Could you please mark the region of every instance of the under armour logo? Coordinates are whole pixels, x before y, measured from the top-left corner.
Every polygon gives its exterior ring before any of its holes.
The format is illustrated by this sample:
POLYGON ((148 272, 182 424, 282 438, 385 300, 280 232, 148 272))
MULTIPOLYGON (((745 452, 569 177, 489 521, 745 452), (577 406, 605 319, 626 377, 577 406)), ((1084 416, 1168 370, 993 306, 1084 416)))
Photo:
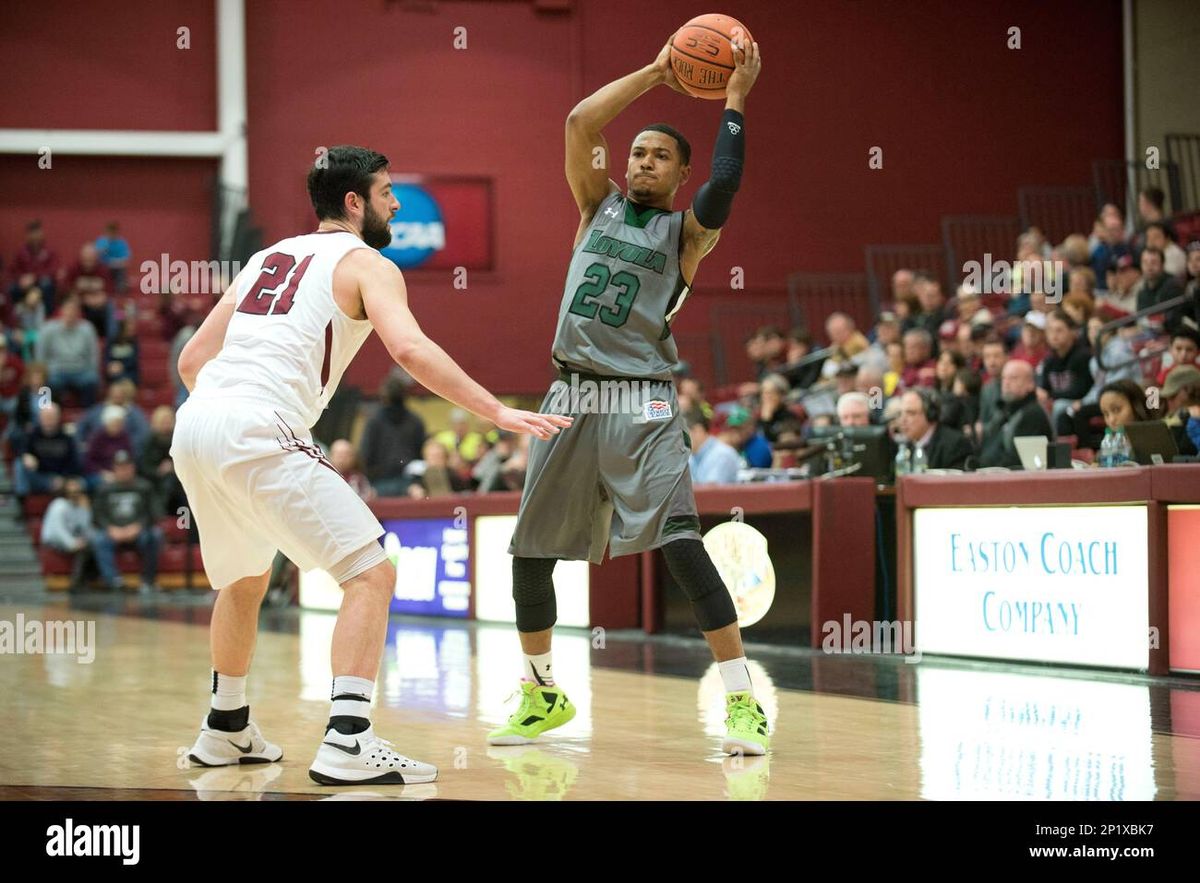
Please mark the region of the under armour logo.
POLYGON ((726 124, 731 134, 736 135, 740 132, 741 126, 733 122, 727 122, 726 124))
POLYGON ((608 216, 614 217, 618 217, 619 213, 615 206, 610 206, 609 208, 605 209, 604 214, 608 216))

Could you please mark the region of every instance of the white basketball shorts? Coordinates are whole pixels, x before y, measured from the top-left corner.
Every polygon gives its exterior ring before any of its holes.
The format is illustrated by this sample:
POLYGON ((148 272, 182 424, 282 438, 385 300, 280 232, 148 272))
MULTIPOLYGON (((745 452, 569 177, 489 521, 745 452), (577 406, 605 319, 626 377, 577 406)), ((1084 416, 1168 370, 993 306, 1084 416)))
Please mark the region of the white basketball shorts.
POLYGON ((299 420, 255 400, 222 398, 186 401, 179 410, 170 453, 198 528, 205 571, 213 588, 222 588, 243 577, 260 574, 269 569, 278 549, 303 570, 319 568, 328 570, 384 533, 379 521, 336 470, 299 420))

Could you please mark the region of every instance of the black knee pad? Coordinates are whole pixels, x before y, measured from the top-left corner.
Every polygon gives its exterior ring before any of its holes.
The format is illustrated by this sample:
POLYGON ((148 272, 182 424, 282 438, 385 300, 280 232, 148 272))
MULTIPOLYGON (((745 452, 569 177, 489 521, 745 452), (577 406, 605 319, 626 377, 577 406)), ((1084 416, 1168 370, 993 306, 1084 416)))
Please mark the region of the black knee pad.
POLYGON ((521 632, 536 632, 552 628, 557 618, 556 598, 552 576, 557 559, 513 557, 513 596, 515 604, 517 629, 521 632))
POLYGON ((737 621, 736 609, 729 593, 700 539, 677 539, 663 546, 662 551, 670 572, 690 601, 698 623, 702 631, 714 631, 737 621))

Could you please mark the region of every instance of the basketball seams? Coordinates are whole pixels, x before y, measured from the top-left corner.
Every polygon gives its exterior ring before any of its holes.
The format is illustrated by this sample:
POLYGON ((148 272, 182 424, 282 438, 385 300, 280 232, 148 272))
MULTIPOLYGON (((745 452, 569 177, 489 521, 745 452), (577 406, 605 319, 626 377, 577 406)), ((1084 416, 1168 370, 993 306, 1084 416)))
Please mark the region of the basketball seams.
POLYGON ((732 72, 736 68, 731 66, 723 64, 685 52, 672 45, 671 51, 713 67, 724 69, 732 72))

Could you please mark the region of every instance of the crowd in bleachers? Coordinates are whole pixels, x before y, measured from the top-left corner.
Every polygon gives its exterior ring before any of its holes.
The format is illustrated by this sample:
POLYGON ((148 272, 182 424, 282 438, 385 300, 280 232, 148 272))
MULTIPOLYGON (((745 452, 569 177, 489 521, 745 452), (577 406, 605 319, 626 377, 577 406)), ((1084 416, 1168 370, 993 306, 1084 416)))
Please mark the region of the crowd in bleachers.
MULTIPOLYGON (((1171 428, 1179 453, 1195 455, 1200 434, 1200 240, 1182 244, 1162 210, 1162 193, 1152 189, 1140 194, 1137 226, 1128 225, 1119 208, 1106 204, 1089 235, 1075 233, 1054 247, 1034 228, 1018 237, 1008 288, 984 291, 965 283, 948 299, 936 274, 915 268, 893 274, 889 302, 868 329, 840 311, 826 317, 823 347, 809 328, 760 327, 744 344, 752 376, 731 388, 710 391, 681 364, 677 379, 678 405, 689 427, 695 484, 753 478, 753 469, 811 472, 819 468, 812 436, 820 427, 886 425, 893 441, 920 449, 928 468, 1020 467, 1014 437, 1037 435, 1069 442, 1077 458, 1092 460, 1106 432, 1139 421, 1162 419, 1171 428), (1033 264, 1055 269, 1030 285, 1033 264), (1106 324, 1142 310, 1147 314, 1122 326, 1106 324), (1157 313, 1153 307, 1182 297, 1182 301, 1157 313)), ((98 238, 82 243, 71 263, 61 262, 39 221, 32 221, 22 247, 0 269, 0 440, 18 501, 17 516, 29 520, 44 559, 80 585, 92 579, 116 588, 123 572, 140 571, 143 587, 153 590, 163 556, 169 569, 180 569, 180 544, 194 534, 169 453, 176 409, 188 396, 174 368, 180 351, 215 301, 211 293, 129 290, 131 250, 114 222, 98 238)), ((529 438, 476 425, 462 410, 452 410, 447 428, 430 430, 408 406, 403 371, 385 379, 356 446, 344 437, 324 440, 332 462, 364 499, 386 496, 430 497, 521 489, 529 438)))
POLYGON ((1179 455, 1196 455, 1200 435, 1200 239, 1181 245, 1172 222, 1163 214, 1163 192, 1150 187, 1139 194, 1137 224, 1130 226, 1117 206, 1104 205, 1089 235, 1081 232, 1054 246, 1034 227, 1021 234, 1008 261, 1012 271, 1006 284, 978 286, 969 279, 948 299, 936 274, 916 268, 898 270, 891 279, 890 300, 871 328, 859 329, 851 316, 836 312, 825 321, 826 348, 815 349, 810 329, 759 328, 744 344, 755 380, 713 392, 711 404, 696 379, 684 376, 678 383, 680 402, 692 429, 694 481, 701 483, 755 478, 755 468, 812 474, 824 467, 816 455, 827 446, 809 443, 814 430, 826 426, 886 425, 893 443, 920 457, 929 469, 1021 468, 1015 437, 1036 436, 1069 444, 1075 459, 1093 463, 1107 431, 1115 432, 1134 422, 1161 420, 1171 429, 1179 455))

